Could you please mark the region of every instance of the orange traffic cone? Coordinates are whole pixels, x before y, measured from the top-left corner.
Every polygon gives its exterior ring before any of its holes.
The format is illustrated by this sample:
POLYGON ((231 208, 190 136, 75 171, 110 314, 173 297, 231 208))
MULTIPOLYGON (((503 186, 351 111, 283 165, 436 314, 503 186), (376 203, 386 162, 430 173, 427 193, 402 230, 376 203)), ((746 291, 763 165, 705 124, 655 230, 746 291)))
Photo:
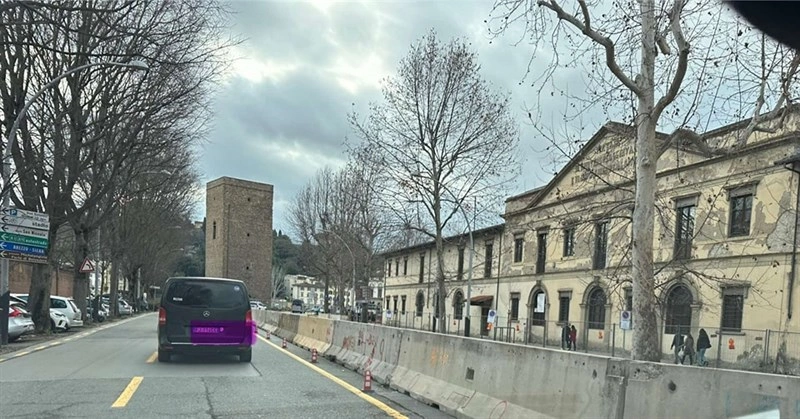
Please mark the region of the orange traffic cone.
POLYGON ((364 384, 363 389, 362 391, 366 393, 371 393, 372 391, 372 381, 371 372, 367 369, 364 374, 364 384))

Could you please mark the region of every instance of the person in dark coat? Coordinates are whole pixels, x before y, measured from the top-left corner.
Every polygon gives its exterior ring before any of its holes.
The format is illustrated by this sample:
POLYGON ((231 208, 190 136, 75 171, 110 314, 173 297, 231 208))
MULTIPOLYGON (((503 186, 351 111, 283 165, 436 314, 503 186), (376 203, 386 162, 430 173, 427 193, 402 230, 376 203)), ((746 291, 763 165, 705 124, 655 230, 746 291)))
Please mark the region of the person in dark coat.
POLYGON ((680 352, 684 343, 684 338, 682 334, 678 331, 674 336, 671 347, 674 351, 675 363, 676 364, 682 363, 681 357, 679 356, 679 352, 680 352))
POLYGON ((699 366, 707 366, 708 362, 705 357, 705 353, 707 349, 711 348, 710 338, 706 331, 700 328, 697 343, 697 350, 698 356, 697 361, 699 366))
POLYGON ((562 328, 561 348, 566 350, 570 349, 570 332, 569 325, 565 323, 562 328))
POLYGON ((577 335, 577 330, 576 328, 573 324, 571 327, 570 334, 570 338, 571 350, 575 351, 577 346, 576 347, 577 335))

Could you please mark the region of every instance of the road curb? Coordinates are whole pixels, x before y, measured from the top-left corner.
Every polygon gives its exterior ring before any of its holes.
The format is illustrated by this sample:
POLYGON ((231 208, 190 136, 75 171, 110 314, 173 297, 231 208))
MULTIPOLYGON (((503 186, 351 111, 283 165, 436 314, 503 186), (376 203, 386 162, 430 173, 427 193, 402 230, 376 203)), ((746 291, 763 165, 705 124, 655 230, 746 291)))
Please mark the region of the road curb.
POLYGON ((37 344, 31 345, 31 347, 21 349, 17 351, 8 353, 0 356, 0 363, 13 359, 44 350, 48 348, 64 344, 96 333, 134 320, 148 315, 153 313, 148 313, 142 315, 111 323, 89 330, 81 332, 72 336, 55 339, 37 344))

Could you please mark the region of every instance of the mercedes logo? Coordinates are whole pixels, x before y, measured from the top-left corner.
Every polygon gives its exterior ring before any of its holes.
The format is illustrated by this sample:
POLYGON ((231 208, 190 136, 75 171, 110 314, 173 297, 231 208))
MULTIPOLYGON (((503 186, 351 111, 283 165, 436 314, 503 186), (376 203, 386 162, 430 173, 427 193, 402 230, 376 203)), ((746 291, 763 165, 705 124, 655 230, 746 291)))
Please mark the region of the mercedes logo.
POLYGON ((211 313, 207 310, 202 313, 204 317, 209 317, 211 313))

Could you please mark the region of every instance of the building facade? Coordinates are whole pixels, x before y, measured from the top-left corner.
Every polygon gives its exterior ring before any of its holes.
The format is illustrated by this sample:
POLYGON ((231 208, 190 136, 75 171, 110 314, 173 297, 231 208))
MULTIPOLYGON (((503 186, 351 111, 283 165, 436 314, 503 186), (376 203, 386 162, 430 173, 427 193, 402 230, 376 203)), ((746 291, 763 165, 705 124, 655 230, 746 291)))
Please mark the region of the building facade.
MULTIPOLYGON (((699 139, 677 141, 666 135, 659 136, 654 245, 655 284, 663 353, 669 354, 674 333, 697 335, 701 327, 725 347, 719 348, 720 356, 735 360, 780 349, 768 345, 770 334, 784 334, 783 345, 800 353, 800 290, 797 255, 800 140, 799 119, 795 113, 772 133, 756 132, 732 150, 748 120, 706 133, 699 139), (726 154, 712 151, 727 148, 726 154)), ((634 131, 628 126, 608 122, 546 186, 507 199, 504 217, 506 223, 473 233, 475 246, 472 287, 465 278, 464 254, 470 252, 463 235, 446 239, 445 250, 448 303, 444 314, 449 331, 458 332, 463 326, 464 310, 469 310, 472 335, 500 332, 505 340, 559 346, 564 326, 576 325, 579 345, 586 349, 628 351, 637 319, 632 318, 631 231, 634 190, 634 131), (473 301, 468 305, 462 303, 468 293, 473 301), (493 325, 486 322, 495 313, 493 325)), ((433 242, 386 253, 386 303, 396 325, 430 328, 436 257, 433 242)))
MULTIPOLYGON (((322 308, 324 307, 325 294, 325 281, 312 277, 304 275, 286 275, 285 280, 291 291, 291 299, 297 299, 302 300, 307 307, 312 307, 316 306, 322 308)), ((336 302, 338 302, 338 294, 335 287, 331 286, 328 292, 329 310, 336 310, 336 302)), ((351 293, 348 288, 344 294, 344 307, 350 307, 352 302, 350 297, 351 293)))
POLYGON ((207 276, 239 279, 246 283, 252 297, 264 301, 269 301, 272 294, 271 272, 272 260, 272 221, 273 185, 225 177, 207 183, 206 212, 206 242, 205 271, 207 276))

